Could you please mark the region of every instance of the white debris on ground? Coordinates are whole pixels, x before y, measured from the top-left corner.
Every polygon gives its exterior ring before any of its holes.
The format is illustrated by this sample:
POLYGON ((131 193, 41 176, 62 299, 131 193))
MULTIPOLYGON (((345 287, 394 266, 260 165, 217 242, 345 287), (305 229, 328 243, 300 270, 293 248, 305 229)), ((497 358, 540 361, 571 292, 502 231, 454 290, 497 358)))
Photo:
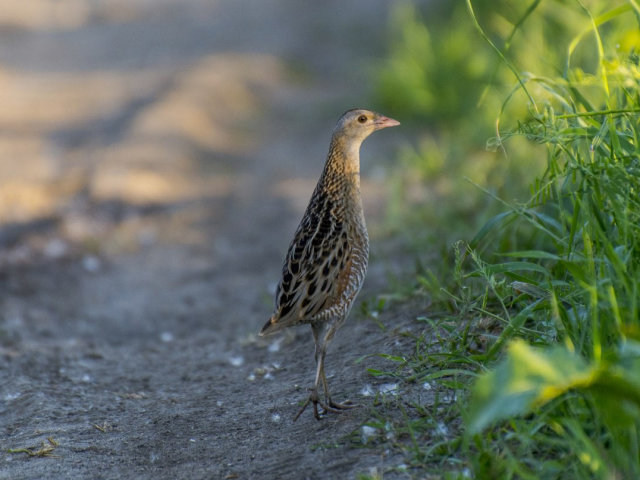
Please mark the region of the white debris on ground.
POLYGON ((398 384, 396 383, 386 383, 379 386, 379 392, 382 394, 398 395, 398 384))
POLYGON ((230 364, 235 367, 239 367, 243 365, 245 360, 243 356, 239 355, 235 356, 232 356, 228 359, 230 364))
POLYGON ((165 331, 160 334, 160 340, 164 343, 169 343, 173 341, 174 339, 174 335, 170 332, 165 331))
POLYGON ((442 422, 438 422, 437 426, 436 427, 436 431, 439 435, 446 436, 449 432, 449 430, 447 426, 442 422))
POLYGON ((102 266, 102 262, 97 256, 93 255, 87 255, 82 258, 82 266, 86 272, 91 273, 98 273, 102 266))
POLYGON ((279 351, 284 338, 285 337, 281 336, 277 338, 269 345, 268 350, 269 352, 274 353, 279 351))
POLYGON ((366 397, 368 396, 372 396, 374 395, 374 391, 371 385, 369 384, 365 384, 360 393, 361 393, 361 395, 366 397))
POLYGON ((361 440, 363 444, 366 444, 371 438, 377 434, 377 428, 366 425, 361 426, 361 440))
POLYGON ((248 375, 247 380, 252 382, 259 378, 267 380, 271 380, 275 379, 274 373, 281 369, 281 364, 278 362, 272 362, 272 363, 258 367, 254 368, 252 372, 248 375))

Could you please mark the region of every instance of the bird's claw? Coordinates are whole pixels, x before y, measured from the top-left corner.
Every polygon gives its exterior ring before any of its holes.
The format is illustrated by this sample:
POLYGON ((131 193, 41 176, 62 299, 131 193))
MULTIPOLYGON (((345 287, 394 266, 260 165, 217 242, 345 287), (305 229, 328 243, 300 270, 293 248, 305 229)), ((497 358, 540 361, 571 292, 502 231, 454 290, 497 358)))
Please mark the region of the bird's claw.
POLYGON ((346 400, 342 403, 333 402, 330 398, 328 404, 333 410, 334 411, 341 411, 348 410, 354 408, 356 408, 360 405, 354 403, 349 400, 346 400))
POLYGON ((341 413, 345 410, 358 407, 360 405, 354 404, 348 400, 343 403, 338 403, 333 401, 329 398, 325 403, 318 398, 317 390, 311 389, 311 393, 306 401, 293 420, 295 422, 312 402, 313 403, 314 413, 314 417, 319 420, 328 413, 341 413), (320 413, 318 409, 318 405, 323 408, 320 413))
POLYGON ((293 419, 294 422, 299 418, 309 405, 311 402, 313 405, 314 412, 314 416, 318 421, 325 415, 330 412, 341 413, 341 409, 336 408, 327 404, 323 402, 317 398, 313 398, 313 394, 309 396, 309 397, 293 419), (319 411, 318 406, 322 407, 322 411, 319 411))
MULTIPOLYGON (((311 399, 309 398, 298 412, 294 418, 293 421, 295 422, 301 415, 304 412, 311 401, 311 399)), ((318 418, 317 407, 316 403, 315 405, 314 403, 314 408, 316 412, 315 411, 316 418, 318 418)))

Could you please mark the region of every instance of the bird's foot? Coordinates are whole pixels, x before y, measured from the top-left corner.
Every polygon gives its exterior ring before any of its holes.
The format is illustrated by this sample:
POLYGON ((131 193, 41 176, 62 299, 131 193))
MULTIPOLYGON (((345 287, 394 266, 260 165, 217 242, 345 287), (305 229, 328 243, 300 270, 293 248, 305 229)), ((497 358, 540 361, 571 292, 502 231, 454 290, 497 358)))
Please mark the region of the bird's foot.
POLYGON ((332 411, 341 411, 348 410, 350 409, 359 407, 361 405, 355 404, 349 400, 345 400, 343 403, 339 403, 335 402, 329 398, 326 403, 334 410, 332 411))
POLYGON ((334 402, 330 397, 326 397, 326 404, 320 404, 324 409, 323 414, 329 413, 329 411, 337 413, 341 413, 344 411, 361 406, 354 403, 349 400, 346 400, 342 403, 334 402))
POLYGON ((293 420, 295 422, 312 402, 313 406, 315 419, 320 420, 325 415, 330 412, 336 413, 340 413, 344 410, 354 407, 358 405, 351 405, 349 401, 342 404, 334 403, 329 399, 326 403, 319 399, 317 389, 312 388, 309 396, 305 403, 296 415, 293 420), (319 413, 318 405, 323 409, 319 413))

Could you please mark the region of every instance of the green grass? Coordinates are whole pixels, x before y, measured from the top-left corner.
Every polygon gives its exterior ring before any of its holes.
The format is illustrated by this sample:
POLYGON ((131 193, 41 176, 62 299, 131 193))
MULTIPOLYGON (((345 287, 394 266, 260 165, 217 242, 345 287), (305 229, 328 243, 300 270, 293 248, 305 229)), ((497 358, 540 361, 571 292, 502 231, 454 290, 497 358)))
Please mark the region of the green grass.
POLYGON ((397 176, 398 193, 418 186, 437 190, 423 206, 399 193, 391 207, 394 215, 410 210, 396 226, 412 237, 424 265, 415 280, 421 294, 431 297, 431 306, 416 320, 422 326, 412 338, 412 351, 388 357, 389 369, 370 373, 391 376, 409 390, 418 390, 427 382, 434 392, 435 405, 401 398, 373 409, 370 424, 386 434, 377 439, 404 453, 410 473, 418 477, 433 471, 445 478, 640 478, 640 56, 640 8, 637 1, 533 0, 514 8, 513 2, 467 2, 464 15, 458 5, 445 12, 450 23, 430 26, 401 9, 393 23, 398 39, 382 69, 379 96, 395 116, 414 118, 416 132, 427 126, 417 147, 401 154, 409 174, 397 176), (485 40, 485 48, 473 52, 448 45, 474 31, 485 40), (460 182, 438 189, 451 176, 463 177, 468 170, 482 174, 468 175, 479 188, 460 182), (429 248, 448 253, 438 263, 426 252, 424 238, 432 239, 429 248), (490 137, 491 151, 483 151, 478 136, 490 137), (456 237, 461 240, 447 251, 441 242, 450 242, 456 237), (400 99, 390 95, 399 86, 404 89, 400 99), (424 232, 436 222, 437 236, 424 232), (472 162, 489 158, 481 169, 472 162), (440 90, 450 77, 450 92, 440 90))

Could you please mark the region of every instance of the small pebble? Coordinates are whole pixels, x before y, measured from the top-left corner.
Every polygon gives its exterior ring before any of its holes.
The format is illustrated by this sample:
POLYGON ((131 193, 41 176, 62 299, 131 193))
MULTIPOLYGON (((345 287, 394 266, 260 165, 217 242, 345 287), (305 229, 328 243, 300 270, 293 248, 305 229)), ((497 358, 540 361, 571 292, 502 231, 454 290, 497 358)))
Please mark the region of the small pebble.
POLYGON ((162 332, 160 336, 161 341, 165 343, 168 343, 173 341, 174 339, 174 335, 170 332, 162 332))
POLYGON ((20 397, 22 395, 18 392, 14 392, 16 393, 8 393, 4 396, 4 400, 7 402, 13 401, 14 400, 20 397))
POLYGON ((82 265, 85 270, 89 273, 97 273, 101 268, 101 262, 99 258, 93 255, 88 255, 83 257, 82 261, 82 265))
POLYGON ((451 394, 447 395, 443 395, 442 398, 442 403, 453 403, 457 401, 457 395, 455 394, 451 394))
POLYGON ((230 364, 235 367, 239 367, 243 365, 244 363, 244 358, 241 356, 233 356, 229 358, 229 360, 230 364))
POLYGON ((277 339, 269 345, 268 350, 269 352, 274 353, 279 351, 282 342, 284 337, 280 337, 277 339))

